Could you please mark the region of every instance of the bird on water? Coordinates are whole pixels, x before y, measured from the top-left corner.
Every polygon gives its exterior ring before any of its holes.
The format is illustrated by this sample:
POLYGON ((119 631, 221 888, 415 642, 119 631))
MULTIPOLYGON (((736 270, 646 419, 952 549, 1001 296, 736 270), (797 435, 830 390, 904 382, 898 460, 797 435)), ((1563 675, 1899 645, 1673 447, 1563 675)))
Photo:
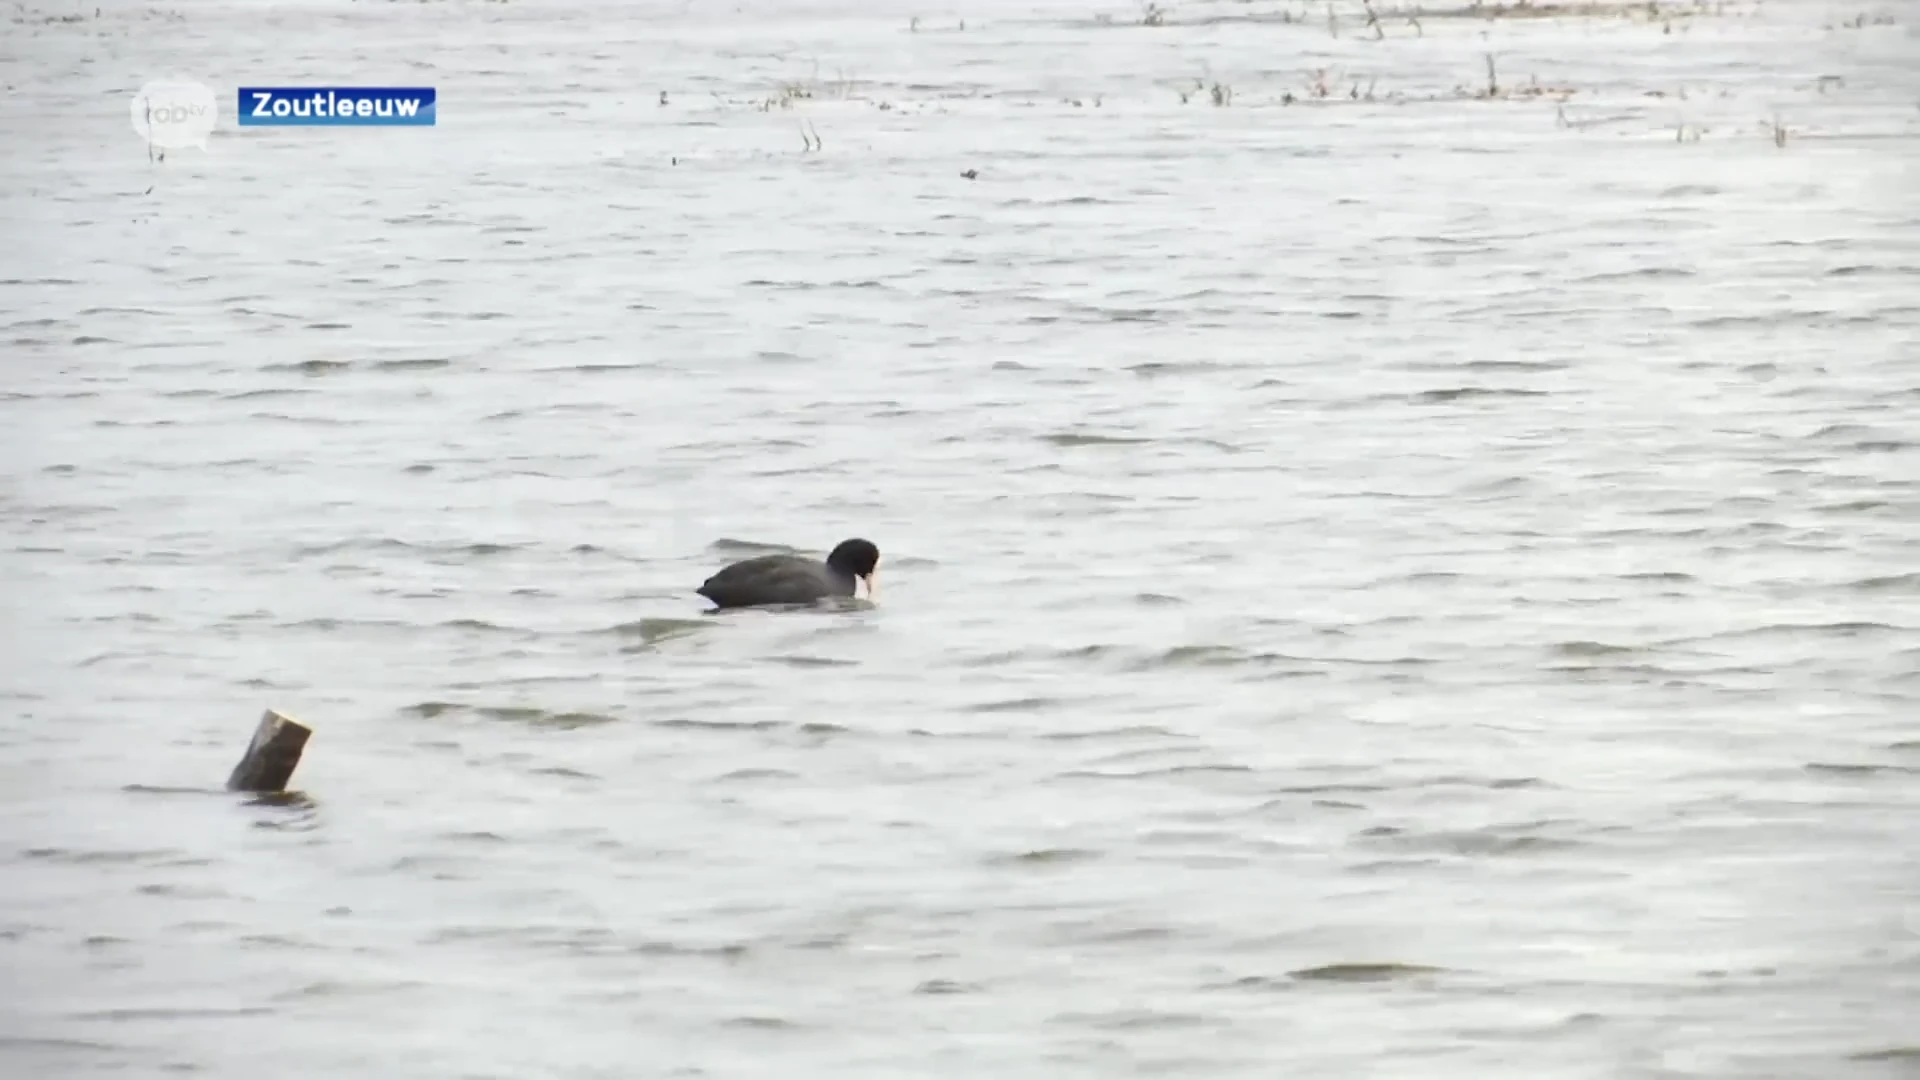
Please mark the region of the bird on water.
POLYGON ((870 541, 855 538, 839 543, 823 563, 794 554, 768 554, 733 563, 708 578, 696 591, 719 608, 751 607, 764 605, 811 604, 828 597, 857 597, 857 582, 866 581, 868 598, 874 598, 879 549, 870 541))

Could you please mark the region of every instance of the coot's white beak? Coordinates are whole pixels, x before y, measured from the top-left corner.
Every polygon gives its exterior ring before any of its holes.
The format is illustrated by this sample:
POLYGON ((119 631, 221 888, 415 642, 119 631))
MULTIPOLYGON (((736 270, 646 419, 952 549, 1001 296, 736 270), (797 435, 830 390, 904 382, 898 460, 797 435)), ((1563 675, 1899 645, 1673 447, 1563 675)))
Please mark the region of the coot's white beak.
POLYGON ((868 574, 865 578, 867 585, 868 597, 871 602, 877 600, 877 569, 868 574))

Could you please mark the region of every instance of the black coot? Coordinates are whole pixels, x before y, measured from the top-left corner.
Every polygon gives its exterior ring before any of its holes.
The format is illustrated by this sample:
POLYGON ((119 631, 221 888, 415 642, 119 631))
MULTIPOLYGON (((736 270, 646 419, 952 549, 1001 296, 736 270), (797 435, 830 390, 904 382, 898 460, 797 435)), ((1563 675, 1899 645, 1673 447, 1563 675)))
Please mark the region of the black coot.
POLYGON ((869 599, 873 596, 879 552, 875 544, 863 539, 848 539, 836 546, 824 563, 796 555, 774 554, 756 557, 731 564, 707 579, 697 592, 720 608, 812 603, 828 597, 855 597, 857 580, 867 581, 869 599))

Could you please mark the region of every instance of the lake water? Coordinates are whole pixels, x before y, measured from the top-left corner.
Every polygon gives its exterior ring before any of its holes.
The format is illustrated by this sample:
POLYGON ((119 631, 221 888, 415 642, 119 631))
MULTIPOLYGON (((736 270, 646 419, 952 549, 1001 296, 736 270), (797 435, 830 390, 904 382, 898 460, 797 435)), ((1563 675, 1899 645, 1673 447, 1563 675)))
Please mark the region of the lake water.
POLYGON ((1884 1078, 1920 1066, 1920 15, 1903 2, 1403 13, 1255 2, 720 3, 30 2, 6 13, 0 271, 0 696, 0 1066, 15 1077, 1171 1077, 1884 1078), (725 562, 776 544, 817 552, 858 534, 883 549, 879 604, 835 613, 705 615, 692 587, 725 562), (233 90, 242 84, 433 85, 440 119, 432 129, 236 129, 233 90), (225 114, 209 147, 148 155, 127 104, 146 80, 203 80, 225 114), (263 805, 220 788, 265 707, 315 727, 291 800, 263 805))

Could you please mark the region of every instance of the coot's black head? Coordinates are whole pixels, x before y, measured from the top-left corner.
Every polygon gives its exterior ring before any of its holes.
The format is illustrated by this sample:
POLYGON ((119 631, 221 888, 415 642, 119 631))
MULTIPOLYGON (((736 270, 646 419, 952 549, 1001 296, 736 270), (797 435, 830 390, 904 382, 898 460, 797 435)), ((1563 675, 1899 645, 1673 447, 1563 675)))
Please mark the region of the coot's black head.
POLYGON ((848 539, 837 545, 826 559, 828 567, 841 574, 862 579, 871 578, 879 560, 879 551, 876 545, 864 539, 848 539))

